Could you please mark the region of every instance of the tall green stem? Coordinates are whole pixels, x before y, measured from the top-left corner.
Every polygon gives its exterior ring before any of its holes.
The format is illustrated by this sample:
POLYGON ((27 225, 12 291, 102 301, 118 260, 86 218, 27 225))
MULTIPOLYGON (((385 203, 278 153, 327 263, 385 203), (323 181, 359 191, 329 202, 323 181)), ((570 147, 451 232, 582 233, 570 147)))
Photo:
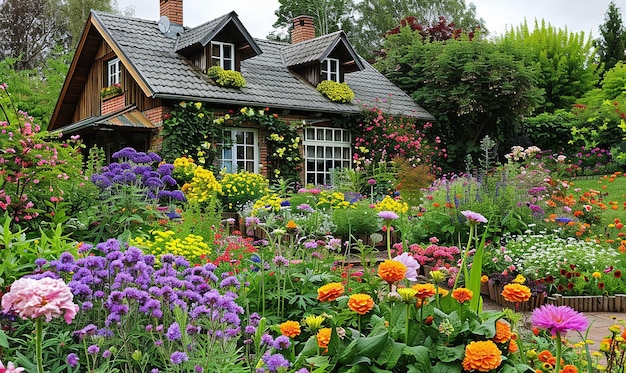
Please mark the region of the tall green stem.
POLYGON ((406 321, 405 330, 405 335, 404 342, 407 346, 408 345, 409 327, 410 313, 410 309, 411 303, 407 302, 406 307, 406 314, 405 323, 406 321))
POLYGON ((461 274, 461 270, 463 270, 463 275, 465 276, 465 280, 467 283, 469 275, 468 270, 466 265, 466 261, 473 237, 475 228, 475 224, 471 224, 473 225, 470 225, 470 229, 467 246, 466 247, 463 254, 462 259, 461 265, 455 279, 453 287, 453 290, 457 288, 457 284, 461 274))
POLYGON ((392 259, 391 252, 391 225, 387 225, 386 233, 388 257, 389 261, 390 260, 392 259))
POLYGON ((561 336, 559 331, 556 331, 556 357, 555 368, 555 372, 560 372, 561 359, 562 351, 562 343, 561 336))
POLYGON ((39 373, 44 373, 43 364, 42 343, 43 345, 43 322, 42 317, 38 317, 35 321, 36 331, 36 349, 37 371, 39 373))

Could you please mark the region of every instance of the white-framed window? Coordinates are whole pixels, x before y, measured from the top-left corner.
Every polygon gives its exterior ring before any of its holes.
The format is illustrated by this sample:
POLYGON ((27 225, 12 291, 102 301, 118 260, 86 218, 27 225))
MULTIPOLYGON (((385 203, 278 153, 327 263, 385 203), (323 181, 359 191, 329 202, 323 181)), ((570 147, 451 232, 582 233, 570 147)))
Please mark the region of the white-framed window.
POLYGON ((121 66, 119 58, 115 58, 107 62, 107 86, 111 86, 115 84, 121 84, 121 66))
POLYGON ((329 80, 337 82, 340 82, 339 69, 339 60, 332 58, 327 58, 322 62, 321 71, 321 80, 329 80))
POLYGON ((223 136, 225 143, 221 145, 221 169, 225 168, 227 173, 235 173, 241 171, 245 171, 258 173, 259 158, 258 133, 256 129, 240 128, 228 128, 223 130, 223 136))
POLYGON ((347 129, 316 127, 310 127, 305 129, 303 142, 305 158, 305 178, 307 184, 324 185, 328 185, 332 183, 331 174, 334 169, 351 168, 351 143, 349 133, 347 129))
POLYGON ((234 44, 220 42, 211 42, 211 66, 219 66, 226 70, 235 70, 235 61, 234 44))

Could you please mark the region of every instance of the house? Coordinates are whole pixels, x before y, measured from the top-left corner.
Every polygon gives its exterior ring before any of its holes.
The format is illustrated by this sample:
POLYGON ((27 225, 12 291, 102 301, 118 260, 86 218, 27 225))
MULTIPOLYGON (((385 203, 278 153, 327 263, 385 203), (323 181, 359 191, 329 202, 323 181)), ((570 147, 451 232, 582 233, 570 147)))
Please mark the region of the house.
MULTIPOLYGON (((364 60, 358 56, 342 31, 316 37, 312 18, 304 15, 293 20, 292 44, 252 38, 236 14, 232 12, 193 28, 183 26, 183 0, 160 0, 161 19, 157 22, 92 11, 89 16, 49 125, 49 130, 60 132, 67 136, 80 134, 88 148, 97 144, 109 155, 127 145, 139 150, 159 150, 163 120, 173 106, 184 100, 204 103, 208 107, 219 112, 236 111, 243 107, 266 108, 288 120, 303 124, 302 151, 305 159, 303 172, 307 182, 328 183, 332 167, 349 167, 351 162, 351 144, 348 129, 333 127, 333 119, 358 116, 364 105, 372 106, 380 99, 390 98, 381 109, 390 114, 407 116, 426 121, 434 118, 364 60), (356 96, 350 104, 333 102, 316 90, 316 85, 324 79, 347 83, 356 96), (214 65, 240 72, 247 82, 244 88, 230 88, 216 85, 207 75, 208 68, 214 65), (101 100, 100 93, 103 88, 118 86, 118 96, 101 100)), ((264 172, 262 166, 266 153, 264 135, 258 129, 247 127, 230 129, 234 139, 228 150, 234 164, 247 165, 249 171, 264 172), (237 152, 235 148, 251 145, 255 151, 237 152), (237 138, 250 138, 253 143, 241 144, 237 138)))

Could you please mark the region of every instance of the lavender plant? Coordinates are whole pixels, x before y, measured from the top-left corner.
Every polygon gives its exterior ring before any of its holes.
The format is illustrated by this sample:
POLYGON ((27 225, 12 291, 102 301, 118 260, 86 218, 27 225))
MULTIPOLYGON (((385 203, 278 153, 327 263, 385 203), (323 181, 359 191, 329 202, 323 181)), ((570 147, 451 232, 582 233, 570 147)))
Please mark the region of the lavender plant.
POLYGON ((68 251, 52 262, 39 261, 37 277, 63 278, 67 281, 80 307, 75 323, 79 329, 73 333, 78 343, 83 346, 82 350, 68 357, 68 364, 80 370, 81 366, 91 371, 97 365, 110 371, 116 369, 123 371, 151 371, 186 372, 190 371, 231 372, 243 371, 244 361, 238 358, 241 354, 237 345, 241 332, 241 316, 245 311, 237 303, 236 291, 241 285, 237 278, 229 275, 219 276, 215 273, 216 266, 212 264, 192 267, 185 258, 166 253, 158 259, 151 255, 146 255, 133 246, 126 248, 115 238, 94 246, 84 244, 80 247, 78 260, 68 251))

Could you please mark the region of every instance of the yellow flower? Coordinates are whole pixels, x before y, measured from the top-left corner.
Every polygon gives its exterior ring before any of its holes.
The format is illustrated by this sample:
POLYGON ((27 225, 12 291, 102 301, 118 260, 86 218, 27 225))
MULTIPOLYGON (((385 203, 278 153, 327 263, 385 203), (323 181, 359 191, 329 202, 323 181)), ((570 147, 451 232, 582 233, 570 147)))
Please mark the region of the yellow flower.
POLYGON ((201 102, 197 102, 193 105, 197 108, 195 109, 200 109, 202 105, 202 104, 201 102))
POLYGON ((400 288, 396 290, 398 294, 399 294, 403 301, 408 303, 409 302, 414 299, 418 291, 412 288, 400 288))
POLYGON ((325 320, 325 317, 321 315, 316 316, 310 315, 312 316, 306 316, 304 320, 306 325, 313 331, 317 330, 325 320))
POLYGON ((523 284, 526 280, 524 276, 520 274, 518 274, 514 280, 512 282, 520 284, 523 284))
POLYGON ((336 299, 343 294, 345 290, 343 284, 336 282, 332 282, 317 288, 318 295, 317 299, 323 302, 328 302, 332 301, 336 299))
POLYGON ((592 277, 596 279, 598 279, 602 277, 602 274, 600 272, 596 271, 597 272, 593 272, 592 277))

